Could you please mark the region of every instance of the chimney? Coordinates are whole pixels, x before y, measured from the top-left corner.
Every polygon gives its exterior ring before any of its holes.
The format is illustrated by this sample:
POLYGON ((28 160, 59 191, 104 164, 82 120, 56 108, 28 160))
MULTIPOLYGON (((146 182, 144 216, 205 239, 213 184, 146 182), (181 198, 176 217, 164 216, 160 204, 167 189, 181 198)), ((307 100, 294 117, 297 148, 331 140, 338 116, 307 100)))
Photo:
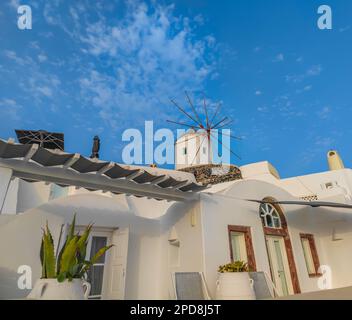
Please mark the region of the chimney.
POLYGON ((333 150, 330 150, 327 155, 328 163, 330 171, 344 169, 344 165, 342 160, 337 151, 333 150))

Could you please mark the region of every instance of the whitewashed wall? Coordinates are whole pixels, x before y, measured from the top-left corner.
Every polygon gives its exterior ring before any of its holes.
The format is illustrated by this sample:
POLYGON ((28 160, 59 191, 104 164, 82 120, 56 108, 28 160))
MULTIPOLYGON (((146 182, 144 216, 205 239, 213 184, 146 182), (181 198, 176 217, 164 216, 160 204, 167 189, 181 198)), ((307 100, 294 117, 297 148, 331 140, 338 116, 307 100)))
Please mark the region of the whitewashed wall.
POLYGON ((331 268, 331 283, 333 288, 337 288, 341 287, 352 286, 352 255, 351 251, 352 245, 352 231, 348 232, 344 232, 335 234, 334 240, 332 235, 327 235, 321 239, 321 245, 324 249, 324 253, 326 257, 324 262, 327 266, 331 268))
POLYGON ((18 193, 17 208, 17 212, 20 213, 25 212, 25 211, 39 206, 45 203, 49 200, 50 192, 50 184, 46 184, 43 182, 38 182, 30 183, 19 179, 18 184, 18 193))
MULTIPOLYGON (((3 224, 0 224, 0 256, 2 257, 0 260, 0 299, 5 299, 24 298, 29 292, 29 290, 23 290, 19 289, 17 282, 20 275, 16 272, 21 265, 27 265, 31 267, 32 271, 32 280, 34 285, 35 280, 39 278, 41 273, 41 268, 39 255, 42 232, 41 227, 45 226, 47 220, 54 236, 57 237, 63 220, 61 217, 38 211, 16 216, 12 215, 12 219, 3 224)), ((1 215, 0 220, 6 219, 6 216, 1 215)))
MULTIPOLYGON (((113 199, 104 196, 87 193, 53 200, 37 208, 32 209, 20 215, 14 216, 10 221, 0 225, 0 255, 5 258, 0 260, 0 270, 4 271, 0 274, 0 290, 3 298, 16 298, 25 296, 28 292, 21 292, 1 289, 9 285, 14 289, 15 273, 19 265, 24 264, 31 265, 33 272, 33 283, 39 277, 41 270, 39 254, 41 230, 47 219, 56 241, 62 223, 69 223, 72 219, 73 213, 77 212, 77 225, 86 225, 93 221, 95 227, 121 228, 129 227, 130 231, 126 278, 126 299, 158 299, 160 290, 158 279, 160 271, 160 229, 158 221, 139 217, 128 211, 113 199), (11 279, 9 284, 7 279, 11 279)), ((1 221, 5 216, 0 216, 1 221)))
POLYGON ((191 203, 174 203, 161 219, 161 243, 162 247, 161 264, 161 281, 160 286, 161 292, 160 297, 164 299, 173 299, 175 298, 172 280, 172 273, 177 272, 203 272, 202 226, 201 223, 199 202, 191 203), (168 240, 171 236, 176 236, 179 242, 179 247, 170 244, 168 240))
MULTIPOLYGON (((174 298, 171 273, 177 271, 204 271, 212 297, 215 297, 215 284, 218 266, 230 261, 230 252, 227 225, 242 225, 251 227, 257 269, 270 273, 263 232, 257 204, 241 200, 249 198, 260 199, 268 196, 287 200, 294 199, 288 192, 272 184, 262 181, 250 180, 235 182, 220 194, 202 194, 200 203, 160 203, 157 207, 153 201, 138 202, 136 198, 129 200, 93 193, 82 193, 54 200, 27 211, 23 215, 15 216, 0 215, 0 255, 5 258, 0 260, 0 294, 4 297, 13 298, 24 296, 24 291, 10 290, 18 277, 16 273, 19 264, 30 264, 33 268, 34 274, 33 281, 40 275, 39 249, 41 233, 40 229, 48 219, 52 232, 56 235, 62 223, 71 221, 73 212, 77 212, 79 226, 94 221, 96 227, 122 228, 129 227, 130 231, 126 280, 126 299, 163 299, 174 298), (180 243, 178 248, 169 244, 170 234, 176 235, 180 243), (141 216, 144 211, 146 218, 141 216), (131 203, 138 203, 134 207, 131 203), (1 289, 7 286, 6 290, 1 289)), ((352 285, 350 249, 352 244, 352 220, 348 211, 343 213, 319 208, 315 209, 293 206, 282 206, 287 220, 300 284, 302 292, 318 290, 317 278, 308 278, 299 233, 314 233, 320 262, 332 266, 333 287, 352 285), (334 225, 337 229, 342 241, 331 241, 331 231, 334 225)))
MULTIPOLYGON (((203 228, 203 237, 205 269, 206 278, 212 294, 215 295, 215 284, 217 276, 217 270, 219 265, 230 262, 230 253, 228 233, 227 225, 239 225, 251 227, 251 231, 255 257, 258 271, 263 271, 270 275, 270 271, 262 225, 259 215, 259 204, 244 201, 239 199, 262 199, 269 196, 278 199, 293 200, 294 198, 284 190, 273 185, 262 181, 249 180, 236 182, 227 191, 222 194, 217 194, 212 197, 205 195, 202 196, 201 205, 201 216, 203 228)), ((326 263, 323 251, 326 249, 321 246, 321 232, 327 229, 323 226, 314 227, 314 221, 309 221, 307 213, 308 207, 286 206, 282 206, 287 220, 300 286, 302 292, 313 291, 318 290, 318 283, 316 278, 309 278, 306 267, 299 234, 302 233, 314 233, 318 252, 320 257, 321 263, 326 263)), ((319 214, 319 209, 315 209, 314 214, 319 214)))
POLYGON ((4 214, 16 214, 17 212, 18 191, 19 185, 19 179, 12 179, 9 185, 3 207, 1 212, 4 214))

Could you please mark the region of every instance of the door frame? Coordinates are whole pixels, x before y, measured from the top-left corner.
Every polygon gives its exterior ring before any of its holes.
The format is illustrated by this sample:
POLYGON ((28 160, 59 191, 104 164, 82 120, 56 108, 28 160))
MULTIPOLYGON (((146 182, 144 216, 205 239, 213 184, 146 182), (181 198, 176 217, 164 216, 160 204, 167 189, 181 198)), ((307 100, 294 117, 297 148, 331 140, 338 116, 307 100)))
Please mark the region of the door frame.
MULTIPOLYGON (((301 293, 295 261, 293 253, 293 250, 288 230, 287 222, 283 211, 279 205, 274 202, 277 201, 273 198, 264 198, 263 201, 267 202, 274 206, 276 210, 280 216, 281 224, 281 228, 274 228, 266 227, 263 222, 261 218, 264 234, 265 245, 266 243, 266 236, 278 236, 283 238, 287 257, 294 294, 298 294, 301 293)), ((269 253, 266 245, 267 256, 269 260, 269 253)), ((270 272, 272 273, 271 267, 270 272)), ((273 280, 273 276, 271 273, 272 278, 273 280)))
POLYGON ((274 241, 277 240, 279 241, 280 253, 282 261, 283 273, 284 271, 286 281, 287 295, 294 294, 292 279, 290 272, 289 263, 288 259, 285 245, 283 236, 266 235, 265 237, 270 267, 271 275, 272 275, 272 279, 276 286, 276 289, 281 292, 283 296, 285 295, 279 287, 280 277, 276 272, 279 270, 275 270, 278 265, 278 261, 272 261, 278 259, 276 252, 274 245, 274 241), (271 241, 271 243, 268 242, 271 241), (272 273, 275 272, 275 274, 272 273))

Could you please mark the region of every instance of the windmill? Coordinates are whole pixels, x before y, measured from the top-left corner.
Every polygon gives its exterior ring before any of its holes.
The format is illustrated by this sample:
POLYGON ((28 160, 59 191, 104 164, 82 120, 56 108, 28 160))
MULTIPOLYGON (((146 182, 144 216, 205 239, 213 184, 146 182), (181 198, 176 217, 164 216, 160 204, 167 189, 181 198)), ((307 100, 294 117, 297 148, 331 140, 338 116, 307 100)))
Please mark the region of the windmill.
MULTIPOLYGON (((168 123, 176 124, 189 129, 193 129, 194 134, 187 138, 187 142, 193 139, 199 139, 201 133, 202 141, 197 143, 196 151, 192 155, 192 159, 186 163, 190 166, 197 163, 196 159, 199 158, 199 152, 204 145, 205 139, 209 150, 209 161, 211 164, 212 158, 212 144, 214 141, 227 150, 240 160, 240 156, 224 144, 217 135, 217 130, 225 128, 233 122, 228 116, 220 116, 221 103, 217 103, 215 110, 211 116, 209 116, 208 108, 206 98, 203 93, 202 109, 204 110, 203 121, 187 91, 185 91, 186 99, 192 111, 193 112, 187 112, 185 108, 181 107, 174 99, 170 100, 175 107, 183 114, 187 117, 187 121, 181 122, 171 120, 167 120, 168 123)), ((222 131, 222 135, 228 136, 230 139, 241 140, 241 138, 222 131)), ((181 143, 185 140, 179 141, 178 139, 175 144, 181 143)))

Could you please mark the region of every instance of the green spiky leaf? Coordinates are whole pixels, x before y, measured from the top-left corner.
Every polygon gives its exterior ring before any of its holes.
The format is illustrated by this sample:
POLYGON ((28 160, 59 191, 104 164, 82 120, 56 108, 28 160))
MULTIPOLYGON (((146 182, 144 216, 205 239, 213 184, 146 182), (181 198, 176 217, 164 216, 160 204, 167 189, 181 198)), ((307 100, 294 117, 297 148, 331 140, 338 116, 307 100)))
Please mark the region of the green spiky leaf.
POLYGON ((54 250, 53 240, 50 233, 50 232, 47 226, 47 229, 43 236, 44 244, 44 258, 45 264, 44 262, 45 270, 45 276, 48 278, 55 278, 56 274, 55 265, 56 267, 56 262, 54 250))
POLYGON ((74 236, 67 244, 62 254, 60 261, 60 272, 69 272, 70 269, 76 261, 77 244, 78 238, 77 236, 74 236))
POLYGON ((76 213, 74 213, 74 216, 71 224, 70 227, 67 237, 67 242, 69 242, 74 238, 76 218, 76 213))
POLYGON ((90 261, 91 264, 95 264, 101 256, 103 256, 107 250, 108 250, 114 245, 109 245, 104 247, 99 250, 98 251, 93 257, 90 261))

